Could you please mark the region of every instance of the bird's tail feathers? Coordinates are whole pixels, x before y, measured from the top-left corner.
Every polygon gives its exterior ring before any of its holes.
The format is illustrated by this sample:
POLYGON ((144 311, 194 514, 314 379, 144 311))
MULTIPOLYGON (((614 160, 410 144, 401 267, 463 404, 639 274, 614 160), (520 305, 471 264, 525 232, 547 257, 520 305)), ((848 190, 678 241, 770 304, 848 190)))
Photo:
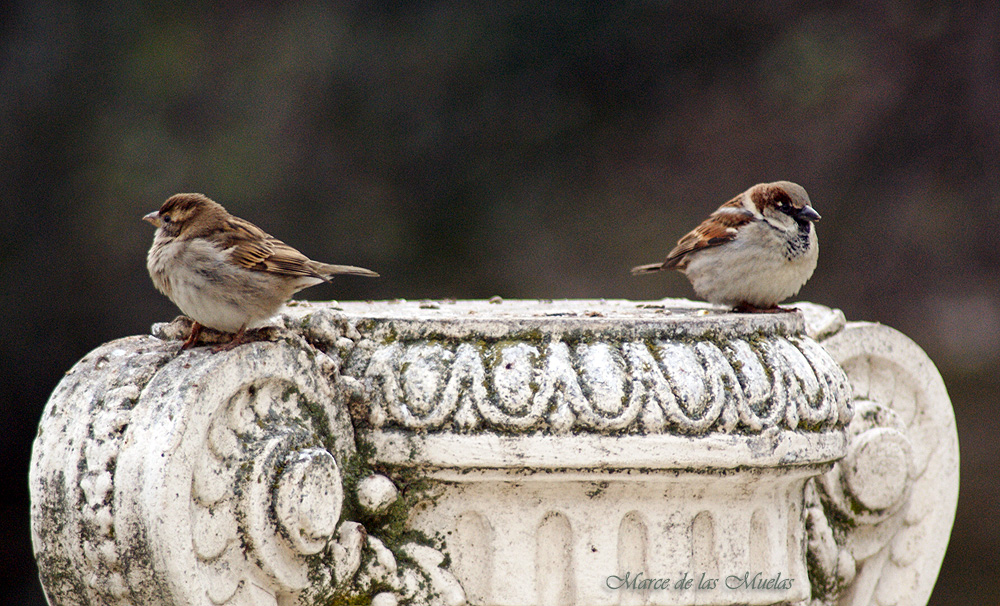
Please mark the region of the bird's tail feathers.
POLYGON ((654 263, 652 264, 642 265, 631 268, 631 273, 634 275, 638 275, 657 272, 664 269, 664 263, 654 263))
POLYGON ((359 267, 343 265, 321 264, 316 268, 318 273, 324 278, 327 279, 335 275, 353 275, 367 277, 379 277, 379 274, 373 271, 359 267))

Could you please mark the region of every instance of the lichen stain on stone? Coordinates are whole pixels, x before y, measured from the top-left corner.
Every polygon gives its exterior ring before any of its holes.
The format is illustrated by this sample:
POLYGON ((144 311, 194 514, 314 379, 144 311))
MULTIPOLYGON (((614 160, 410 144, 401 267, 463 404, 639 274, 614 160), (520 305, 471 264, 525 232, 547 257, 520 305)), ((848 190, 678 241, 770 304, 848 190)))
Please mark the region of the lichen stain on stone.
POLYGON ((591 487, 585 493, 588 498, 592 499, 596 498, 600 496, 607 490, 610 485, 610 482, 595 482, 591 484, 591 487))

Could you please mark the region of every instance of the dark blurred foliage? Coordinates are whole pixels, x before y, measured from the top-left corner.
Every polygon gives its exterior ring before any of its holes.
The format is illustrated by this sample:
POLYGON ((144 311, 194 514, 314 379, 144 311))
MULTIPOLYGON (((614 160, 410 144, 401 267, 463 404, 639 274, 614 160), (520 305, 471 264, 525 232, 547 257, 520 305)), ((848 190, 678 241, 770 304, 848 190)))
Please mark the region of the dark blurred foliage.
POLYGON ((151 322, 172 319, 177 310, 152 288, 143 263, 153 230, 138 219, 176 191, 201 191, 320 260, 369 266, 384 276, 375 282, 348 277, 303 293, 310 298, 568 297, 655 298, 692 295, 681 275, 632 278, 628 267, 662 258, 674 241, 721 203, 756 182, 787 179, 804 184, 821 215, 821 265, 799 297, 843 309, 850 319, 876 320, 898 328, 922 345, 939 365, 953 396, 963 450, 962 497, 953 539, 931 604, 1000 604, 1000 528, 981 517, 999 502, 995 404, 1000 383, 1000 256, 1000 12, 992 2, 597 2, 468 3, 464 2, 120 2, 71 4, 39 0, 0 7, 0 183, 3 211, 0 227, 2 409, 4 480, 0 602, 42 604, 30 554, 26 472, 33 433, 46 398, 64 371, 98 343, 147 330, 151 322))

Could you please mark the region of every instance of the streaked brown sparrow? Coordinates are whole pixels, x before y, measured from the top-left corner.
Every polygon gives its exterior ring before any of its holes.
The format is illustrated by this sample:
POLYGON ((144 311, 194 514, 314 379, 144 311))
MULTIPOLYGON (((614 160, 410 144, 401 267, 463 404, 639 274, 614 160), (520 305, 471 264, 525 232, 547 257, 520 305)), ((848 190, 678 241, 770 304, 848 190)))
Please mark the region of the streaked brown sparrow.
POLYGON ((202 194, 182 193, 170 197, 158 210, 142 217, 157 228, 147 259, 147 267, 154 285, 194 321, 190 335, 181 347, 188 348, 195 343, 203 326, 236 334, 228 344, 217 349, 230 349, 246 340, 246 331, 274 315, 294 293, 342 274, 377 277, 377 273, 358 267, 325 264, 312 260, 249 222, 231 215, 220 205, 202 194))
POLYGON ((811 276, 817 264, 818 242, 814 225, 821 217, 812 207, 806 191, 799 185, 786 181, 757 184, 724 204, 695 229, 680 239, 664 262, 633 267, 632 274, 643 274, 668 269, 677 269, 686 274, 697 294, 710 302, 734 307, 737 311, 752 312, 785 311, 776 304, 796 294, 811 276))

